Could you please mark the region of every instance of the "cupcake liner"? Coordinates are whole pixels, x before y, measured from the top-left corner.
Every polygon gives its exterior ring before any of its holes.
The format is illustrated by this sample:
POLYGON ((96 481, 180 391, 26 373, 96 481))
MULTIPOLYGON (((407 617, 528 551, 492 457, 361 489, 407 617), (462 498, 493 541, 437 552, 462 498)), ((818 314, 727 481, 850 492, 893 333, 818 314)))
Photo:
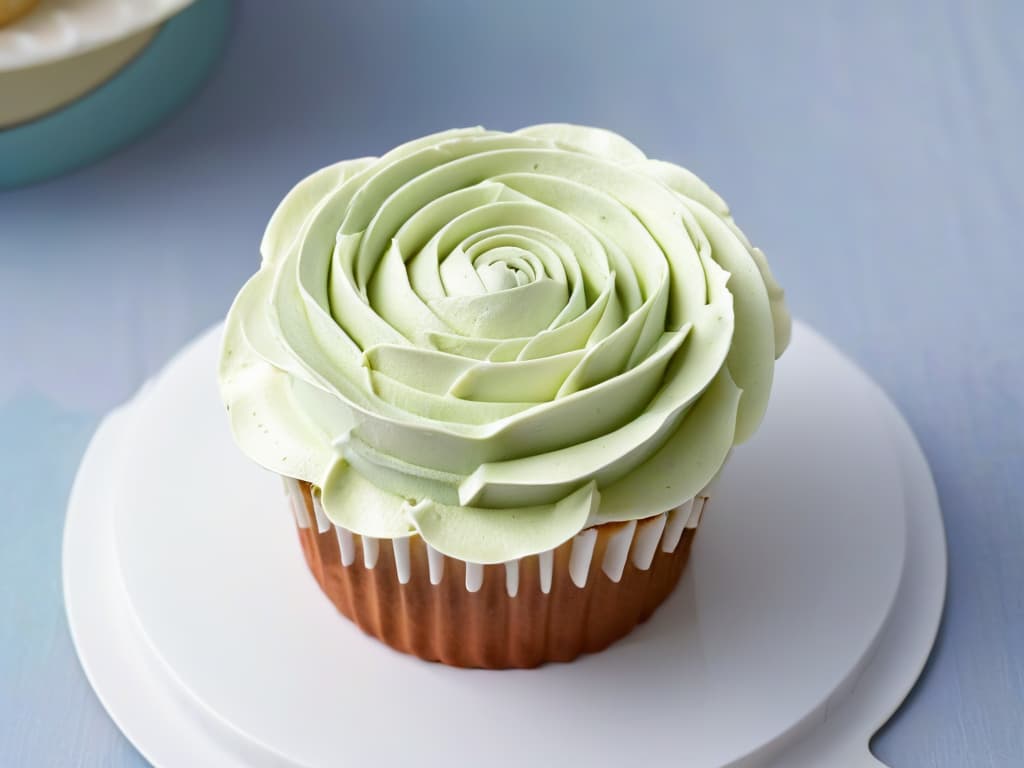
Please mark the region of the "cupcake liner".
POLYGON ((285 484, 307 563, 325 594, 341 612, 369 634, 403 652, 458 667, 509 668, 534 667, 549 661, 570 661, 581 653, 601 651, 648 618, 673 589, 683 570, 708 497, 704 493, 666 513, 642 520, 591 526, 553 550, 501 564, 470 563, 441 554, 415 535, 399 539, 375 539, 333 525, 324 513, 313 486, 286 477, 285 484))

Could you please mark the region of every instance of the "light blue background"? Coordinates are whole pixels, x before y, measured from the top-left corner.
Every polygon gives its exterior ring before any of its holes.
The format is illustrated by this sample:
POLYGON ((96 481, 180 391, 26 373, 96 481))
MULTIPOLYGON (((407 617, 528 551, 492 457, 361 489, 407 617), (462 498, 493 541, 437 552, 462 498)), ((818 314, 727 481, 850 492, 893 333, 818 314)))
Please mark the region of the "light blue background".
POLYGON ((0 505, 0 766, 133 766, 145 764, 108 721, 77 666, 64 621, 58 580, 62 514, 77 460, 101 414, 128 396, 187 339, 222 316, 242 281, 257 267, 260 232, 276 202, 297 178, 333 160, 384 151, 400 141, 450 126, 479 123, 504 129, 552 119, 591 123, 620 131, 655 156, 685 164, 709 180, 730 203, 739 222, 768 255, 795 312, 843 347, 886 388, 916 430, 935 473, 950 542, 950 586, 945 622, 932 661, 910 701, 875 741, 876 754, 895 767, 1024 766, 1024 378, 1021 219, 1024 208, 1024 48, 1024 3, 822 3, 478 3, 238 3, 226 60, 199 98, 156 133, 101 163, 64 179, 0 195, 0 505))

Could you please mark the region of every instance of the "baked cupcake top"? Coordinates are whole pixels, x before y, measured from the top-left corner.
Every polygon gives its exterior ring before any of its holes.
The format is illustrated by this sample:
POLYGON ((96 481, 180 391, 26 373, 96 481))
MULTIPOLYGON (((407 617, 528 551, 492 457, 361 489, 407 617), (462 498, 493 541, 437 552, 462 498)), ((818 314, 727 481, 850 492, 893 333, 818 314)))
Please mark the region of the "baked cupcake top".
POLYGON ((589 525, 642 518, 667 511, 695 495, 717 474, 732 446, 753 434, 765 412, 775 361, 789 343, 790 317, 763 255, 734 224, 726 204, 701 179, 677 165, 650 159, 625 139, 606 130, 568 125, 538 125, 510 133, 473 128, 443 132, 404 144, 383 156, 345 161, 315 172, 290 191, 272 216, 261 244, 262 266, 240 291, 228 315, 219 376, 235 439, 249 457, 275 472, 314 484, 329 519, 361 535, 395 538, 418 533, 439 552, 471 562, 499 563, 554 548, 589 525))

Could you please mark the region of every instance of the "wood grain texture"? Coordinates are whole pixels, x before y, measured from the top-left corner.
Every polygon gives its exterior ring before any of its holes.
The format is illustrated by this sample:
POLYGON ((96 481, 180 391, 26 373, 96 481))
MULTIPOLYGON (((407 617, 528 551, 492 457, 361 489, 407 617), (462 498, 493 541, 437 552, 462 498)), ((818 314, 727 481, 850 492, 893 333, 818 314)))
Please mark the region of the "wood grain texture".
POLYGON ((0 195, 0 436, 5 531, 0 556, 0 765, 134 766, 144 764, 103 715, 76 665, 59 604, 59 538, 66 492, 90 425, 130 393, 190 336, 222 316, 239 285, 258 263, 257 244, 272 207, 298 177, 332 160, 376 153, 424 132, 475 122, 505 129, 553 119, 604 125, 626 134, 654 156, 680 162, 706 177, 729 202, 740 224, 767 253, 796 313, 839 344, 881 383, 907 416, 933 465, 951 548, 948 610, 935 654, 915 694, 874 742, 877 755, 896 768, 1007 768, 1024 764, 1024 380, 1021 221, 1024 204, 1024 48, 1024 5, 1018 2, 714 3, 472 3, 239 3, 229 53, 213 81, 192 105, 156 133, 98 165, 57 181, 0 195))

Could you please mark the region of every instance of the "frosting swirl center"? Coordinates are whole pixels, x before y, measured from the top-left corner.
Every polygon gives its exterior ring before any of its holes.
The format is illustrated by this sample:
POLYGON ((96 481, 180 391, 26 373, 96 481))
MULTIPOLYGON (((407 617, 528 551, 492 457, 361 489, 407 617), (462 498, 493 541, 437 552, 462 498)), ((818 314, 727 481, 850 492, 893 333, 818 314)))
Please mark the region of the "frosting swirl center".
POLYGON ((274 471, 311 482, 319 488, 324 509, 335 522, 363 535, 393 538, 418 533, 440 552, 472 562, 500 562, 554 548, 589 524, 657 515, 693 496, 716 475, 733 444, 749 437, 764 414, 775 360, 788 342, 789 316, 763 256, 734 224, 724 203, 696 176, 673 164, 655 161, 615 133, 580 126, 542 125, 509 134, 477 128, 444 132, 402 145, 382 157, 341 162, 306 177, 282 201, 263 236, 263 265, 241 291, 228 317, 219 376, 236 440, 249 456, 274 471))

